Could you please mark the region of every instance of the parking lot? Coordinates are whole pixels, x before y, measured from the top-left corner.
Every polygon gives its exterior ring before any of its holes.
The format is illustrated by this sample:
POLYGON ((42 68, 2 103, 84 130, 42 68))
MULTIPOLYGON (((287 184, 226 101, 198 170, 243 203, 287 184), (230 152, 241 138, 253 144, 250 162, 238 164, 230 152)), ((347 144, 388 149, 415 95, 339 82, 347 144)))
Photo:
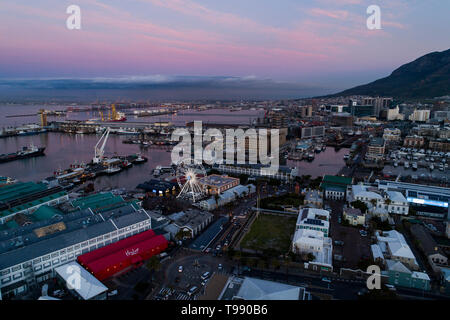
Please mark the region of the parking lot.
POLYGON ((196 296, 203 293, 203 290, 206 283, 203 276, 207 271, 209 274, 209 279, 215 272, 223 273, 231 270, 232 266, 226 264, 224 259, 210 255, 202 254, 191 254, 175 259, 168 264, 163 272, 165 273, 165 280, 162 289, 154 297, 154 299, 175 300, 190 300, 195 299, 196 296), (192 289, 191 295, 188 292, 192 289), (196 289, 191 288, 196 287, 196 289))
POLYGON ((333 242, 333 253, 334 257, 339 256, 343 257, 340 261, 335 259, 333 264, 340 267, 357 268, 360 260, 370 258, 371 254, 370 247, 371 242, 370 239, 370 235, 363 236, 358 228, 349 226, 344 226, 339 223, 340 219, 342 222, 342 209, 343 204, 335 201, 327 203, 332 208, 330 232, 333 242))

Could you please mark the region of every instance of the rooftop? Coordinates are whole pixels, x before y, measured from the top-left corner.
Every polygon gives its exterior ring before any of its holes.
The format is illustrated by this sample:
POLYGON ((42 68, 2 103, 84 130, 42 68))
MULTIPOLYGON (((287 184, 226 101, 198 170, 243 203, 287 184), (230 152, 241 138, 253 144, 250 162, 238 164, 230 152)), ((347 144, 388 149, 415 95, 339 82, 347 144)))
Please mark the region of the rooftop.
POLYGON ((109 289, 104 285, 90 273, 82 267, 76 262, 71 262, 64 265, 55 268, 55 272, 65 281, 68 288, 72 288, 73 283, 74 275, 78 275, 80 280, 79 284, 73 288, 77 293, 80 296, 85 300, 88 300, 97 296, 107 291, 109 289))
POLYGON ((243 278, 233 277, 229 279, 229 280, 220 298, 222 300, 301 300, 307 300, 310 295, 306 293, 305 288, 285 284, 276 282, 247 277, 243 278))
POLYGON ((207 176, 200 178, 200 182, 205 185, 213 186, 218 187, 222 187, 230 184, 234 182, 238 182, 239 184, 239 180, 238 178, 230 177, 226 175, 220 175, 215 174, 207 176))

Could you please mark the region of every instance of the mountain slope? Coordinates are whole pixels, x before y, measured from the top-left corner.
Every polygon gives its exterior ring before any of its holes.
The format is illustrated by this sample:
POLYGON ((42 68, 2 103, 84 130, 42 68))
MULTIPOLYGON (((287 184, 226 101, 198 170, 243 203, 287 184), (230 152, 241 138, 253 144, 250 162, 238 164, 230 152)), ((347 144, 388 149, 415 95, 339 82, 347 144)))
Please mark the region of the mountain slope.
POLYGON ((389 76, 364 85, 358 86, 338 93, 332 96, 368 95, 373 96, 390 96, 408 98, 432 98, 446 95, 450 95, 450 49, 445 51, 430 53, 419 58, 412 62, 403 65, 394 71, 389 76))

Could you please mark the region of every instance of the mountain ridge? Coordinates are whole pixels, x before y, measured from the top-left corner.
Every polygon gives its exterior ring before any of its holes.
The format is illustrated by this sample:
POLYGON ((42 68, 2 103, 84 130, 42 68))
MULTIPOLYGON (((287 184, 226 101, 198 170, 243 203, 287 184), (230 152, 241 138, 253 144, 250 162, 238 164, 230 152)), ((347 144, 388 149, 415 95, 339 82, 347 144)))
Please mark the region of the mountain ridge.
POLYGON ((329 96, 329 97, 358 95, 381 96, 389 96, 405 98, 431 98, 444 96, 450 94, 450 49, 440 52, 438 51, 429 53, 401 66, 393 71, 389 76, 374 81, 367 84, 357 86, 329 96))

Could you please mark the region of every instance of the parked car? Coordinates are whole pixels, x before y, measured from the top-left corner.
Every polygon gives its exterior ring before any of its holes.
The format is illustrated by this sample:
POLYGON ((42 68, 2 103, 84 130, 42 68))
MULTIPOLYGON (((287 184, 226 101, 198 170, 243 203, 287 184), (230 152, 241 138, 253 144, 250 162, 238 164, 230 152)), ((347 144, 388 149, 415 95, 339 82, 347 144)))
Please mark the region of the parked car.
POLYGON ((192 286, 194 287, 191 287, 187 293, 189 297, 190 296, 193 295, 198 289, 198 287, 196 286, 192 286))
POLYGON ((210 276, 210 272, 205 272, 201 277, 202 280, 205 280, 209 278, 210 276))
POLYGON ((222 264, 219 264, 218 266, 218 270, 222 270, 223 268, 222 264))
POLYGON ((183 272, 183 266, 180 265, 178 269, 178 273, 179 271, 180 273, 183 272))

